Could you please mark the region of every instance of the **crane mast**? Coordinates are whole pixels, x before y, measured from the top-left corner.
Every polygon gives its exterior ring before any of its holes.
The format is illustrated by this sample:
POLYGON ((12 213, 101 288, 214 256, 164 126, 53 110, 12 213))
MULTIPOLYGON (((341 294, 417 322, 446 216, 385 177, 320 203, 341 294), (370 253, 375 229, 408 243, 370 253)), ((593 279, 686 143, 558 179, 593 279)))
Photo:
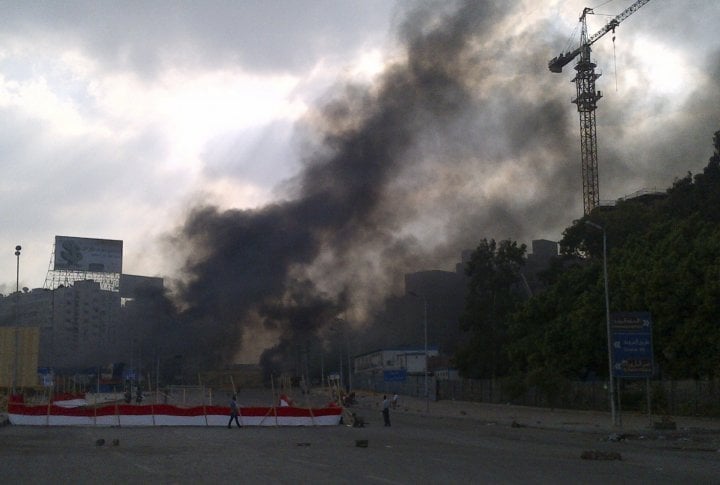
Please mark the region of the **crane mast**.
POLYGON ((576 75, 572 80, 576 85, 576 96, 572 101, 577 107, 579 113, 580 121, 581 160, 583 189, 583 200, 584 214, 588 215, 599 203, 596 120, 595 113, 598 101, 603 94, 595 89, 595 82, 601 75, 595 72, 596 64, 591 61, 591 46, 609 31, 614 31, 617 25, 651 0, 638 0, 629 7, 610 21, 601 29, 590 37, 588 36, 586 16, 594 13, 592 8, 585 8, 580 16, 581 28, 580 46, 575 49, 566 53, 562 53, 549 61, 548 65, 550 72, 561 73, 563 67, 579 56, 578 62, 575 67, 576 75))

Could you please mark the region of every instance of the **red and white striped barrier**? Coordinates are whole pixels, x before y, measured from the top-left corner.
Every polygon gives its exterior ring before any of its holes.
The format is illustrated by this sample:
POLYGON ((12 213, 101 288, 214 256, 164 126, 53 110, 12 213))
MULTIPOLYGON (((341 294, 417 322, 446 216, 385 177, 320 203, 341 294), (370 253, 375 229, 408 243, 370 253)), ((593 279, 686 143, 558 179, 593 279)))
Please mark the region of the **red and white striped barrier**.
MULTIPOLYGON (((26 405, 21 396, 12 396, 8 405, 8 417, 12 425, 51 426, 227 426, 230 418, 230 409, 226 406, 199 406, 187 408, 164 404, 133 405, 129 404, 112 404, 95 407, 82 406, 70 407, 59 405, 57 401, 48 405, 26 405)), ((321 408, 277 407, 240 407, 239 422, 244 426, 322 426, 339 425, 343 408, 334 405, 321 408)))

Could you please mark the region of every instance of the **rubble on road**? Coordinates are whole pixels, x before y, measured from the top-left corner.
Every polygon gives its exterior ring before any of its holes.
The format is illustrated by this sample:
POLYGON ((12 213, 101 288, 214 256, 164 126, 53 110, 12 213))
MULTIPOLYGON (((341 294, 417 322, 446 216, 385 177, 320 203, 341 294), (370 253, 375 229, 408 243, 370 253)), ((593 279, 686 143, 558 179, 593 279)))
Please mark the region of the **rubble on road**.
POLYGON ((611 452, 595 450, 587 450, 582 452, 581 459, 588 460, 602 460, 606 461, 617 460, 622 460, 621 454, 617 452, 611 452))

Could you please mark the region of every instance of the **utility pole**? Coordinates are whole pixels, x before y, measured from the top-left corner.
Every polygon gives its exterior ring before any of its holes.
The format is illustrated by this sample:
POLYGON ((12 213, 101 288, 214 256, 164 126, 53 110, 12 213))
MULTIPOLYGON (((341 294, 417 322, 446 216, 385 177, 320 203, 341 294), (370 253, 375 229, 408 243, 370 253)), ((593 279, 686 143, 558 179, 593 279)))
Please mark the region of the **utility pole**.
POLYGON ((426 297, 410 290, 409 294, 421 299, 423 302, 423 312, 424 334, 424 387, 426 406, 426 412, 429 412, 429 396, 428 373, 428 322, 427 315, 428 303, 426 297))
POLYGON ((615 401, 615 385, 613 371, 612 346, 610 315, 609 302, 609 291, 607 265, 607 242, 606 231, 604 227, 590 221, 585 221, 586 224, 601 231, 603 235, 603 268, 605 296, 606 324, 607 347, 608 357, 609 379, 609 395, 612 423, 614 427, 618 425, 615 401))

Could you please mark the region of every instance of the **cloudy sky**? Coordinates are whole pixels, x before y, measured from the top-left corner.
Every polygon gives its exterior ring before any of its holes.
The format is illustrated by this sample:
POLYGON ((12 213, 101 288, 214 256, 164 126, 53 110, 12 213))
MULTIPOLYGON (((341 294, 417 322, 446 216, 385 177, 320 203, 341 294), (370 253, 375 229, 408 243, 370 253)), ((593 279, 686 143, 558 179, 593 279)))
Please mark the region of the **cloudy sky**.
MULTIPOLYGON (((529 0, 503 1, 443 2, 373 0, 113 1, 4 1, 0 32, 0 249, 0 294, 15 288, 15 245, 21 244, 20 286, 43 287, 55 235, 123 239, 125 273, 176 277, 187 258, 172 240, 198 206, 257 210, 297 196, 298 179, 306 192, 315 153, 323 153, 322 140, 337 128, 327 121, 334 101, 352 91, 361 99, 373 98, 395 71, 407 65, 413 38, 452 28, 455 9, 477 9, 477 31, 454 71, 472 97, 462 110, 425 113, 430 119, 400 156, 415 162, 403 164, 384 187, 396 193, 393 230, 431 256, 423 267, 451 268, 452 258, 481 238, 560 239, 562 230, 582 214, 578 121, 573 103, 572 64, 561 75, 548 72, 547 61, 578 41, 571 38, 584 5, 596 7, 596 13, 616 15, 632 3, 628 0, 529 0)), ((716 0, 653 0, 619 26, 614 45, 608 33, 592 51, 602 75, 597 86, 605 94, 597 111, 601 200, 614 199, 643 188, 666 188, 678 177, 701 170, 710 156, 712 133, 720 129, 720 38, 716 32, 720 11, 716 0)), ((593 33, 612 17, 595 14, 588 23, 593 33)))

